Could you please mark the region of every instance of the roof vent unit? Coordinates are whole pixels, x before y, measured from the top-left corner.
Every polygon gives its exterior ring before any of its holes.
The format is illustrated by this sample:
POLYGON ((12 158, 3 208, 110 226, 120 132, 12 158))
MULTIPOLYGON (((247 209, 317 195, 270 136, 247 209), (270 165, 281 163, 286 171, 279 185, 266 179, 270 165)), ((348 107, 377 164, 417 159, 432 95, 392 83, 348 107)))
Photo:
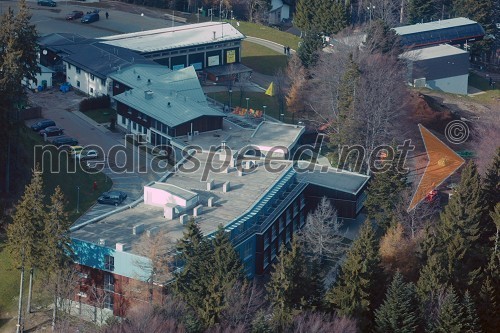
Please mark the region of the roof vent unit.
POLYGON ((152 99, 153 97, 153 93, 154 95, 153 91, 149 90, 148 90, 144 92, 145 94, 145 99, 152 99))
POLYGON ((148 79, 147 84, 150 85, 151 83, 151 79, 148 79))
POLYGON ((101 238, 100 240, 99 238, 99 245, 101 246, 105 246, 106 244, 106 239, 101 238))
POLYGON ((169 107, 171 107, 171 102, 168 102, 167 105, 169 107))
POLYGON ((137 75, 137 80, 140 81, 141 79, 140 75, 137 75))

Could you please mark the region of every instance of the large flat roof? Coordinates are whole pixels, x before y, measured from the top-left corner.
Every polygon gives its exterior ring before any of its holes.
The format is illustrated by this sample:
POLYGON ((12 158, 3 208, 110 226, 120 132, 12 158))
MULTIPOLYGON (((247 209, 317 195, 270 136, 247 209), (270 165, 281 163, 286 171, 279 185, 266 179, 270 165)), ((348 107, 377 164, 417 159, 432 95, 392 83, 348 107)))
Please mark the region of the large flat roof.
MULTIPOLYGON (((228 173, 218 172, 209 174, 208 179, 214 181, 214 188, 210 191, 206 191, 206 181, 201 181, 209 155, 205 153, 198 153, 194 155, 202 166, 191 172, 179 171, 169 176, 164 182, 169 186, 175 186, 197 194, 199 198, 199 203, 204 206, 201 215, 195 218, 202 232, 206 235, 215 231, 220 224, 226 226, 251 208, 253 204, 266 194, 291 167, 292 161, 272 162, 276 164, 283 164, 289 167, 279 171, 269 172, 262 166, 257 167, 252 173, 239 176, 236 169, 228 173), (222 184, 230 181, 230 192, 223 192, 222 184), (214 207, 207 207, 208 197, 215 197, 214 207)), ((177 218, 173 220, 168 220, 163 217, 163 208, 150 206, 140 202, 137 206, 114 214, 94 223, 86 225, 72 233, 71 237, 89 242, 98 243, 99 239, 107 239, 107 247, 114 247, 115 242, 128 244, 127 252, 134 253, 134 245, 139 239, 141 235, 133 235, 132 228, 138 224, 144 224, 145 230, 157 227, 165 232, 166 236, 175 241, 183 236, 184 227, 177 218)), ((214 168, 220 167, 223 163, 216 160, 211 162, 214 168)), ((193 166, 192 162, 187 162, 184 167, 189 168, 193 166)), ((192 210, 186 213, 192 216, 192 210)))
POLYGON ((404 26, 393 28, 397 34, 402 35, 436 30, 461 26, 472 24, 478 24, 474 21, 463 17, 455 18, 450 19, 417 24, 404 26))
POLYGON ((216 131, 201 133, 195 136, 189 142, 186 136, 175 138, 185 144, 190 144, 200 146, 204 150, 208 151, 212 147, 220 146, 224 142, 227 147, 234 151, 240 150, 242 148, 250 145, 254 145, 265 149, 271 147, 283 146, 289 149, 297 142, 304 131, 304 127, 295 125, 264 121, 255 129, 249 129, 243 128, 233 123, 229 120, 225 119, 223 123, 223 128, 216 131))
POLYGON ((126 48, 139 52, 144 53, 174 49, 198 45, 215 43, 225 41, 240 40, 246 37, 230 24, 225 22, 205 22, 201 23, 137 32, 110 36, 99 38, 103 43, 126 48))
POLYGON ((196 193, 168 183, 155 182, 152 184, 146 186, 153 188, 161 190, 163 190, 177 196, 186 200, 190 200, 198 195, 196 193))
POLYGON ((454 55, 464 54, 468 54, 468 52, 457 47, 452 46, 447 44, 433 46, 419 49, 411 50, 401 54, 400 58, 411 60, 423 60, 437 58, 454 55))

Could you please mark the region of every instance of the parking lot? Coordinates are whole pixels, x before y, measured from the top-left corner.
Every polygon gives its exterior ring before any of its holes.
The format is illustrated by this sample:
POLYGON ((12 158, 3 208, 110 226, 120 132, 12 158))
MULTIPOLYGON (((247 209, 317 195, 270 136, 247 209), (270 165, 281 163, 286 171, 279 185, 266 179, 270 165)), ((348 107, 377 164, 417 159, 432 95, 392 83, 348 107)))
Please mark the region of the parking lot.
MULTIPOLYGON (((62 32, 79 34, 85 37, 92 38, 139 31, 144 30, 163 28, 172 26, 172 21, 164 19, 162 13, 148 9, 141 9, 137 7, 126 4, 113 2, 90 3, 80 2, 61 1, 55 0, 58 6, 54 7, 38 6, 36 1, 27 0, 32 13, 32 18, 31 22, 35 24, 39 35, 62 32), (79 19, 72 21, 66 20, 66 15, 74 10, 79 10, 85 13, 95 9, 100 9, 100 20, 89 24, 82 24, 79 19), (109 14, 109 19, 104 18, 106 10, 109 14)), ((17 8, 17 1, 0 1, 0 13, 5 12, 8 7, 17 8)), ((180 24, 174 21, 175 26, 180 24)))
MULTIPOLYGON (((163 173, 156 173, 147 168, 151 162, 151 156, 129 146, 125 147, 124 134, 110 131, 104 126, 96 123, 78 112, 78 104, 83 97, 72 91, 65 94, 54 89, 41 92, 29 93, 30 101, 42 107, 43 118, 54 120, 57 126, 64 129, 65 135, 76 138, 81 146, 94 145, 100 147, 105 154, 115 149, 120 151, 111 157, 105 156, 109 163, 104 164, 103 172, 113 181, 112 189, 125 192, 129 195, 122 205, 127 205, 139 198, 143 193, 143 186, 149 182, 161 177, 163 173)), ((115 209, 115 206, 96 204, 76 222, 79 223, 115 209)), ((37 121, 33 119, 26 122, 28 126, 37 121)))

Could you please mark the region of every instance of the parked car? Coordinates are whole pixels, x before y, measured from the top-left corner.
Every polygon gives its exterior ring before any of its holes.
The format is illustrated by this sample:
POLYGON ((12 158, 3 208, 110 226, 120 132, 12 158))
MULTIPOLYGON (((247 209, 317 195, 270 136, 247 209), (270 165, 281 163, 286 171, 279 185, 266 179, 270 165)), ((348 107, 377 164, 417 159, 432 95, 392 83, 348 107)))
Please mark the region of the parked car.
POLYGON ((72 11, 72 12, 68 14, 67 13, 66 20, 74 20, 83 17, 84 14, 83 11, 72 11))
POLYGON ((97 199, 98 203, 103 204, 115 205, 116 206, 120 204, 127 198, 127 194, 125 192, 119 191, 108 191, 110 192, 105 192, 97 199))
POLYGON ((75 159, 81 160, 92 159, 96 159, 98 156, 98 154, 96 150, 88 150, 86 151, 82 151, 79 153, 75 155, 75 159))
POLYGON ((83 147, 81 146, 76 145, 69 147, 68 151, 72 157, 73 157, 79 154, 80 154, 83 149, 83 147))
POLYGON ((46 119, 39 121, 31 126, 31 129, 34 131, 38 132, 48 127, 56 125, 54 121, 49 119, 46 119))
POLYGON ((52 144, 57 147, 67 146, 67 147, 71 146, 75 146, 78 145, 78 141, 74 138, 64 136, 56 138, 52 142, 52 144))
POLYGON ((82 19, 81 20, 82 23, 91 23, 97 21, 99 21, 99 14, 97 13, 89 13, 85 15, 84 15, 82 19))
POLYGON ((38 0, 38 5, 43 6, 56 7, 57 5, 57 3, 51 0, 38 0))
POLYGON ((64 130, 61 128, 55 126, 51 126, 46 128, 45 129, 40 131, 39 133, 42 137, 45 135, 48 137, 60 136, 64 134, 64 130))

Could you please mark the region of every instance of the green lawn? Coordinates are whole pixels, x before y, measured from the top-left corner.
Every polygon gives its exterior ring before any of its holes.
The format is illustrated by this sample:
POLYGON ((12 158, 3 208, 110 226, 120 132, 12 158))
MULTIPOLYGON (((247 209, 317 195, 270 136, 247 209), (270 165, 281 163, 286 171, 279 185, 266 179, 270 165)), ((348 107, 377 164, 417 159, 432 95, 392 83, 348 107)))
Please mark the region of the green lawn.
POLYGON ((84 114, 92 119, 98 123, 108 123, 110 122, 110 118, 112 118, 116 119, 116 111, 110 108, 103 108, 105 109, 101 109, 91 110, 83 112, 84 114))
MULTIPOLYGON (((16 307, 16 303, 14 299, 18 294, 19 290, 19 284, 20 272, 16 269, 12 267, 11 260, 8 253, 5 249, 4 240, 0 234, 0 305, 0 314, 10 312, 13 316, 13 312, 16 307)), ((2 326, 1 315, 0 316, 0 330, 2 326)))
MULTIPOLYGON (((70 220, 75 220, 82 214, 92 205, 94 204, 101 193, 110 189, 112 185, 112 181, 102 173, 92 174, 85 172, 79 164, 65 154, 59 154, 58 149, 48 149, 52 154, 43 153, 44 172, 43 177, 46 197, 49 197, 53 192, 56 186, 60 186, 67 200, 67 209, 70 220), (79 213, 76 213, 78 193, 77 186, 80 186, 79 195, 79 213), (93 192, 93 182, 96 181, 98 186, 98 191, 93 192), (52 162, 54 172, 50 172, 50 163, 52 162), (60 167, 58 171, 55 167, 59 163, 60 167)), ((24 126, 21 130, 21 140, 27 152, 33 151, 33 146, 45 144, 39 135, 38 135, 24 126)), ((36 156, 33 157, 34 154, 29 154, 28 164, 31 169, 34 164, 34 158, 40 165, 42 160, 42 151, 37 150, 36 156)))
POLYGON ((246 41, 242 41, 242 63, 247 66, 251 68, 256 72, 261 73, 267 75, 274 75, 278 68, 286 68, 287 64, 287 57, 281 53, 276 52, 264 46, 246 41))
POLYGON ((272 41, 283 45, 287 45, 296 50, 301 39, 298 37, 292 34, 278 30, 278 29, 254 23, 239 21, 239 27, 236 23, 236 20, 232 20, 233 26, 246 36, 256 37, 272 41))

